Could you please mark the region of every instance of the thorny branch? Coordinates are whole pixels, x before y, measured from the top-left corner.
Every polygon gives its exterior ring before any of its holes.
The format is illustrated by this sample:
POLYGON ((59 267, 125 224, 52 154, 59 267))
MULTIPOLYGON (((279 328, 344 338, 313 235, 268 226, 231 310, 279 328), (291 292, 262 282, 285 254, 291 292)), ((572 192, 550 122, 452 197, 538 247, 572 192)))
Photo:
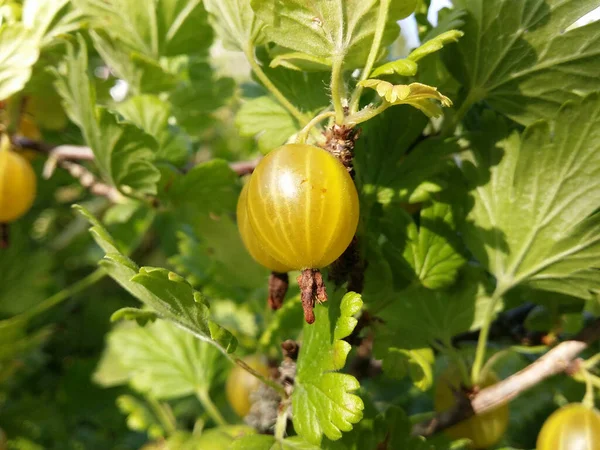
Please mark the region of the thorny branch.
POLYGON ((459 402, 452 408, 437 415, 433 418, 415 425, 412 430, 412 435, 431 436, 464 420, 476 414, 482 414, 509 402, 520 394, 546 379, 552 376, 566 371, 570 372, 577 356, 592 343, 600 339, 600 319, 596 319, 571 340, 564 341, 549 351, 543 356, 522 370, 500 382, 480 391, 472 397, 470 401, 459 402))
MULTIPOLYGON (((13 144, 19 147, 29 149, 43 153, 50 154, 49 159, 44 168, 44 175, 47 179, 52 174, 56 166, 60 166, 60 162, 67 160, 72 161, 94 161, 94 155, 92 149, 86 146, 68 145, 62 145, 56 146, 40 141, 33 140, 19 135, 12 137, 13 144)), ((230 162, 229 167, 240 176, 246 175, 252 173, 261 159, 257 158, 249 161, 230 162)))

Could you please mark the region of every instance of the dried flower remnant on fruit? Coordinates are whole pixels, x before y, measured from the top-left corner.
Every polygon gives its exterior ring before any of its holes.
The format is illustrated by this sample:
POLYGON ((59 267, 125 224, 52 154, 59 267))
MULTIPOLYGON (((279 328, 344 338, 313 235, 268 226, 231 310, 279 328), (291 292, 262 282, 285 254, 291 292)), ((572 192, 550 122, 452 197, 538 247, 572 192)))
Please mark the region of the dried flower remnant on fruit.
POLYGON ((269 279, 269 286, 268 301, 269 307, 273 310, 280 309, 282 305, 289 286, 289 278, 288 273, 271 272, 269 279))
POLYGON ((301 292, 301 299, 304 312, 305 321, 310 324, 314 323, 315 320, 314 309, 316 302, 322 303, 327 301, 327 297, 326 288, 323 280, 322 275, 318 269, 305 269, 297 279, 301 292))

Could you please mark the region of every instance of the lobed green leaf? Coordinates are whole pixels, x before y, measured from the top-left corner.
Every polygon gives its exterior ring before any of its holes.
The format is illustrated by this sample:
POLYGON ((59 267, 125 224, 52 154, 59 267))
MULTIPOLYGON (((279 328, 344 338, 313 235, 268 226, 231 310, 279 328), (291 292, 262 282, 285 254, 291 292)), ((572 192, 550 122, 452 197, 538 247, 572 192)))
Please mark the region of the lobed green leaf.
POLYGON ((359 388, 359 383, 353 376, 336 372, 343 368, 351 345, 342 339, 350 334, 358 322, 353 316, 359 312, 362 306, 362 301, 359 294, 350 292, 342 297, 340 292, 336 292, 325 305, 315 308, 316 320, 312 325, 304 324, 303 341, 298 359, 297 372, 292 400, 294 427, 299 435, 312 445, 319 445, 324 434, 333 441, 342 437, 342 431, 349 431, 362 417, 363 401, 351 392, 359 388))

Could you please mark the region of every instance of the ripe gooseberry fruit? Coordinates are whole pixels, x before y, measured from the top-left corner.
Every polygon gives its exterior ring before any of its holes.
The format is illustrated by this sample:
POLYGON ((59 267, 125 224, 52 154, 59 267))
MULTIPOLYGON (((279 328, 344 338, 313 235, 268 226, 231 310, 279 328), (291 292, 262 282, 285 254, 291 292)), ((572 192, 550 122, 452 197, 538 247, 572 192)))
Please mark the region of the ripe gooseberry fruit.
POLYGON ((283 273, 292 270, 271 256, 263 247, 249 223, 247 211, 247 203, 248 183, 243 188, 239 197, 236 211, 238 228, 243 242, 250 255, 259 263, 273 272, 283 273))
POLYGON ((10 141, 7 135, 3 135, 0 144, 0 223, 9 223, 19 218, 29 210, 33 203, 36 192, 36 179, 35 174, 29 162, 22 156, 12 151, 10 147, 10 141))
MULTIPOLYGON (((226 395, 229 402, 234 411, 241 417, 245 416, 249 413, 252 403, 249 395, 256 390, 260 384, 260 380, 238 365, 235 365, 228 377, 226 384, 226 395)), ((243 362, 260 374, 266 377, 269 377, 269 369, 264 358, 258 355, 251 355, 246 357, 242 358, 243 362)))
MULTIPOLYGON (((490 447, 499 441, 506 431, 509 420, 509 406, 505 404, 491 411, 473 416, 445 430, 446 434, 453 439, 470 439, 472 448, 481 449, 490 447)), ((455 392, 461 392, 461 380, 460 373, 454 366, 442 374, 437 383, 435 391, 434 406, 437 413, 448 410, 456 403, 455 392)), ((497 375, 492 372, 488 372, 478 386, 485 388, 499 382, 497 375)))
POLYGON ((537 450, 600 450, 600 412, 594 409, 579 403, 574 403, 563 406, 552 414, 545 422, 538 436, 536 446, 537 450))
POLYGON ((333 155, 322 149, 308 144, 287 144, 272 151, 258 164, 250 180, 247 196, 247 211, 250 224, 265 251, 285 266, 297 270, 322 268, 332 263, 345 251, 353 238, 357 228, 359 215, 358 195, 352 179, 343 165, 333 155))

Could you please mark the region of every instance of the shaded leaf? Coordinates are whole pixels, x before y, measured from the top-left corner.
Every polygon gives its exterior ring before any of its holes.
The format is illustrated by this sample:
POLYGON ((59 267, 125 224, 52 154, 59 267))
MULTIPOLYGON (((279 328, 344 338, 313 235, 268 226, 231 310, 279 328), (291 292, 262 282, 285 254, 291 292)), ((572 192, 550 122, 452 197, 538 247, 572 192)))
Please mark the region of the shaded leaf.
POLYGON ((378 336, 397 346, 395 343, 402 343, 402 348, 409 349, 421 348, 429 345, 436 340, 448 343, 453 336, 480 327, 491 300, 488 296, 487 280, 482 270, 467 266, 451 290, 431 290, 421 287, 412 286, 396 293, 395 297, 390 300, 388 304, 375 312, 380 317, 386 317, 386 324, 381 326, 378 336))
POLYGON ((141 301, 155 310, 160 316, 173 322, 201 340, 209 342, 229 352, 233 352, 237 344, 235 338, 229 333, 211 320, 208 303, 200 293, 195 291, 184 279, 177 275, 164 269, 150 268, 140 268, 130 259, 118 252, 114 242, 110 236, 94 216, 79 206, 79 211, 85 216, 92 225, 90 232, 100 247, 105 251, 106 255, 100 264, 107 272, 113 278, 126 290, 141 301))
POLYGON ((403 219, 398 220, 397 214, 386 214, 382 220, 384 232, 389 241, 384 251, 397 265, 402 265, 402 258, 408 263, 413 272, 413 276, 425 287, 429 289, 439 289, 451 286, 456 279, 459 269, 465 264, 466 260, 463 254, 462 244, 456 232, 452 209, 452 205, 437 202, 433 202, 430 206, 422 209, 418 226, 412 221, 407 223, 406 232, 401 230, 403 219))

